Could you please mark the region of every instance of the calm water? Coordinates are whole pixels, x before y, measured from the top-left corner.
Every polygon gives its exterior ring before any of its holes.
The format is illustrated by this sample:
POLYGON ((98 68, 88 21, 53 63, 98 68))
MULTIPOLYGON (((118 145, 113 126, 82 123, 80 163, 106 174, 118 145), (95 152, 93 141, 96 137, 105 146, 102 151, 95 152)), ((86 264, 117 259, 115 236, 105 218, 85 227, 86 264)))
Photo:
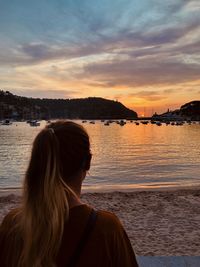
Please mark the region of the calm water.
MULTIPOLYGON (((179 126, 164 126, 159 127, 151 124, 137 126, 133 123, 128 122, 125 126, 122 127, 116 124, 105 126, 100 121, 93 124, 84 124, 91 138, 93 158, 92 163, 92 167, 84 183, 85 188, 132 188, 137 187, 180 186, 200 185, 200 125, 198 124, 179 126)), ((46 125, 46 122, 41 122, 41 127, 31 127, 25 123, 14 123, 10 126, 0 126, 0 188, 21 187, 22 182, 26 168, 30 155, 31 145, 34 138, 40 129, 46 125)))

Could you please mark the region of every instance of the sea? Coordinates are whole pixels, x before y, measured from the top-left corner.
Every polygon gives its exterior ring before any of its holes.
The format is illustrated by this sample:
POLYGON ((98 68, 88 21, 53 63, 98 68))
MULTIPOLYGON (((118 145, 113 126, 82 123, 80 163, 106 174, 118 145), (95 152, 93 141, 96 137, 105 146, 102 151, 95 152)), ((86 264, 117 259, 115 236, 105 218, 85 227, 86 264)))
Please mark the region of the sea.
MULTIPOLYGON (((76 120, 74 121, 83 125, 89 134, 91 142, 92 160, 91 168, 86 178, 83 183, 83 188, 87 189, 104 190, 115 190, 141 188, 166 188, 196 186, 200 186, 200 125, 198 122, 190 124, 185 123, 181 126, 163 124, 159 126, 149 123, 145 125, 141 123, 137 125, 133 122, 127 121, 123 127, 115 122, 106 127, 103 122, 99 121, 93 123, 76 120)), ((17 189, 22 187, 24 177, 30 157, 31 149, 34 138, 38 133, 48 123, 42 120, 39 127, 32 127, 25 122, 13 122, 12 125, 0 125, 0 189, 17 189)))

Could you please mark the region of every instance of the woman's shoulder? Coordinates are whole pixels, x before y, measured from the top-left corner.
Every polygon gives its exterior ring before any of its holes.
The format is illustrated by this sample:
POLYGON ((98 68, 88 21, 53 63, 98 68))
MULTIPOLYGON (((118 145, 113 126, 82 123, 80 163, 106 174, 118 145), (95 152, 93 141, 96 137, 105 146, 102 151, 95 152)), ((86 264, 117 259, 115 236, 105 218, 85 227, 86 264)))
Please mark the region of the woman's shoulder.
POLYGON ((117 215, 109 211, 103 210, 99 210, 97 211, 98 221, 99 223, 104 230, 106 229, 110 232, 116 231, 117 230, 121 230, 123 228, 120 220, 117 216, 117 215))
POLYGON ((22 243, 23 242, 18 230, 18 216, 20 213, 20 209, 12 209, 4 218, 0 226, 0 260, 1 266, 9 266, 11 265, 7 263, 11 261, 10 255, 12 255, 13 251, 16 253, 16 248, 20 250, 22 243))
POLYGON ((77 221, 79 221, 79 225, 80 225, 80 221, 87 221, 93 209, 96 212, 97 216, 96 224, 96 228, 101 232, 101 229, 104 233, 107 232, 112 233, 117 231, 123 229, 122 223, 120 221, 116 214, 113 213, 109 211, 96 208, 87 204, 83 204, 85 205, 80 205, 71 209, 70 212, 70 218, 73 225, 76 224, 77 221))
POLYGON ((116 214, 112 212, 105 210, 100 210, 102 209, 98 210, 97 211, 98 215, 102 218, 101 219, 107 222, 112 222, 119 223, 119 220, 116 214))
POLYGON ((14 224, 16 223, 18 215, 19 215, 20 211, 19 207, 14 209, 10 210, 6 216, 4 217, 2 222, 0 226, 0 233, 5 232, 6 232, 11 229, 14 224))
POLYGON ((110 245, 110 252, 113 256, 112 258, 113 262, 113 266, 133 266, 138 267, 138 266, 133 249, 127 234, 119 218, 113 213, 108 211, 103 210, 99 210, 101 211, 98 211, 99 219, 99 231, 104 237, 108 245, 109 243, 110 245))

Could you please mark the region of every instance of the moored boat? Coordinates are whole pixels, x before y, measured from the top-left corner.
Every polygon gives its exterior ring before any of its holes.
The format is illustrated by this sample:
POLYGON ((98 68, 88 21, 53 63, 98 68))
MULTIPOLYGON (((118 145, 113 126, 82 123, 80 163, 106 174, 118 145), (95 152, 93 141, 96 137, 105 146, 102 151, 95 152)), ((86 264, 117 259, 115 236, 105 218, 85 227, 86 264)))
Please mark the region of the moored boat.
POLYGON ((119 124, 120 126, 124 126, 126 123, 124 120, 120 120, 119 124))
POLYGON ((7 119, 3 121, 2 124, 3 125, 7 125, 7 126, 12 124, 13 123, 9 120, 7 119))
POLYGON ((29 123, 31 127, 35 127, 40 126, 40 123, 36 120, 31 120, 29 123))
POLYGON ((147 125, 149 122, 150 121, 141 121, 142 124, 147 125))
POLYGON ((156 122, 157 127, 158 126, 162 126, 162 123, 160 122, 156 122))

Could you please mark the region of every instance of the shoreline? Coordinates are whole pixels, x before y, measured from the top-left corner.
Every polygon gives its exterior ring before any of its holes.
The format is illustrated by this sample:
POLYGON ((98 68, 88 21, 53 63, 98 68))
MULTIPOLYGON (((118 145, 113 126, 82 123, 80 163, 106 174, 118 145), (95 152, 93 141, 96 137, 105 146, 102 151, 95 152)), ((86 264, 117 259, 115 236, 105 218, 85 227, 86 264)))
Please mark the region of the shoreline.
MULTIPOLYGON (((94 207, 98 210, 106 210, 116 214, 122 223, 130 239, 132 245, 137 255, 152 256, 178 256, 182 255, 199 256, 200 252, 199 239, 200 241, 200 187, 185 187, 183 188, 158 188, 138 189, 132 190, 98 191, 83 191, 81 198, 83 202, 94 207)), ((0 194, 0 222, 7 213, 12 209, 16 207, 20 204, 21 198, 20 194, 12 190, 5 192, 4 190, 4 195, 0 194)))
MULTIPOLYGON (((134 186, 122 186, 124 185, 116 186, 118 185, 114 186, 113 185, 109 186, 101 187, 103 186, 83 186, 81 192, 82 194, 93 193, 105 193, 126 192, 153 192, 157 192, 161 191, 161 192, 165 191, 168 192, 187 190, 200 190, 200 184, 198 185, 184 186, 172 186, 170 183, 169 185, 163 186, 148 185, 134 186)), ((0 188, 0 198, 3 196, 7 196, 13 194, 11 195, 21 196, 22 192, 22 188, 11 187, 9 188, 0 188)))

